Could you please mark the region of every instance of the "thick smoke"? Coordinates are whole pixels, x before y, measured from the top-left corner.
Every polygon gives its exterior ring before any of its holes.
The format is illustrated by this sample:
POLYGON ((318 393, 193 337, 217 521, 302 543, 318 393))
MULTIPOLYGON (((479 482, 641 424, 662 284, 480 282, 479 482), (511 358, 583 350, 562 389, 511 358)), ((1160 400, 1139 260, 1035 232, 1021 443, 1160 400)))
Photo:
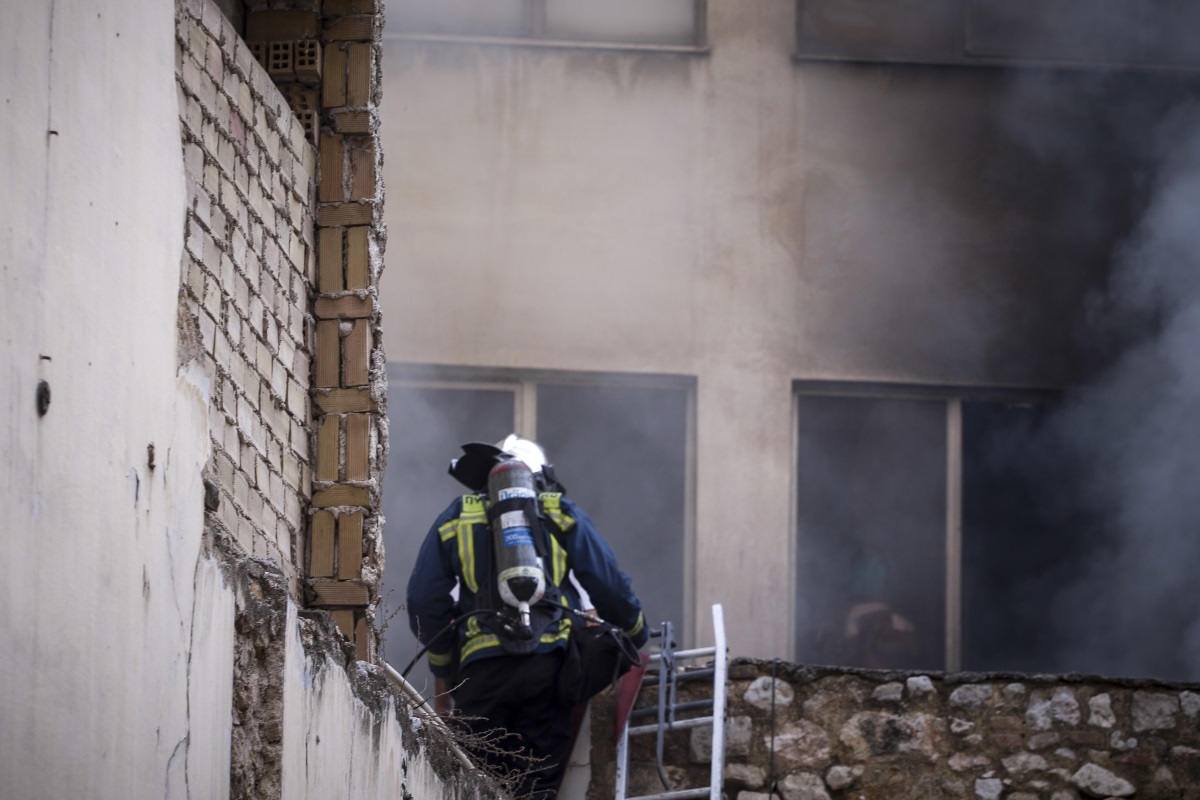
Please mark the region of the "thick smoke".
POLYGON ((1132 237, 1119 248, 1108 289, 1095 304, 1090 329, 1105 341, 1134 332, 1109 367, 1073 399, 1055 422, 1053 432, 1080 456, 1081 473, 1075 500, 1099 521, 1093 541, 1069 585, 1054 603, 1064 649, 1060 657, 1064 667, 1105 673, 1200 679, 1200 596, 1194 584, 1200 562, 1200 427, 1200 362, 1195 355, 1200 334, 1200 113, 1191 105, 1174 111, 1146 136, 1154 136, 1162 157, 1155 174, 1150 202, 1132 237))

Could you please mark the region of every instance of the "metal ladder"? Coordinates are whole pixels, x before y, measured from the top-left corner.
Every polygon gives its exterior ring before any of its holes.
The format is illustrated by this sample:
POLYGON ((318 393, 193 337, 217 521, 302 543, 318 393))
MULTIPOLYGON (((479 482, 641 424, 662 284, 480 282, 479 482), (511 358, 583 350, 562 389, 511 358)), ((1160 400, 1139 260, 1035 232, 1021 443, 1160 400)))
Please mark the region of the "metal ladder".
POLYGON ((649 656, 649 666, 657 676, 658 696, 657 708, 634 710, 621 729, 618 739, 615 800, 683 800, 708 797, 712 800, 721 800, 723 786, 727 664, 728 660, 722 607, 718 604, 713 606, 714 647, 675 651, 671 623, 667 622, 650 636, 661 638, 660 651, 649 656), (712 725, 712 755, 710 783, 707 787, 672 790, 663 767, 664 736, 668 731, 712 725), (629 770, 629 736, 656 733, 656 755, 659 776, 666 792, 628 798, 626 793, 629 770), (684 703, 677 702, 677 683, 682 680, 698 680, 711 677, 713 682, 713 699, 684 703), (695 670, 679 671, 680 662, 713 657, 713 667, 695 670), (676 713, 711 709, 711 715, 680 720, 676 719, 676 713), (634 725, 635 720, 656 717, 650 724, 634 725))

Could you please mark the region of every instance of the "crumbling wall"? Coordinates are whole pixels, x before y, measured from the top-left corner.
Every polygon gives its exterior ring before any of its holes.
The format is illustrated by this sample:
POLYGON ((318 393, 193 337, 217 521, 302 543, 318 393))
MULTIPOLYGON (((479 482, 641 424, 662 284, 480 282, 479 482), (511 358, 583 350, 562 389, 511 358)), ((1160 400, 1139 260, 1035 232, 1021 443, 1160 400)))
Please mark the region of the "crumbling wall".
POLYGON ((316 281, 313 243, 316 154, 303 126, 240 35, 212 0, 187 0, 176 5, 177 78, 186 175, 187 206, 182 290, 186 322, 198 332, 199 360, 212 385, 210 416, 212 454, 206 477, 210 484, 209 523, 227 533, 247 553, 279 563, 298 592, 298 552, 302 552, 311 480, 309 439, 312 318, 308 303, 316 281))
MULTIPOLYGON (((726 728, 725 796, 742 800, 924 800, 928 798, 964 798, 968 800, 1068 800, 1121 797, 1151 800, 1200 797, 1200 686, 1076 676, 893 673, 804 667, 791 664, 741 660, 732 665, 728 686, 729 710, 726 728)), ((705 727, 670 734, 666 770, 677 787, 707 785, 712 735, 705 727)), ((631 796, 662 791, 654 767, 653 737, 637 737, 631 752, 631 796)), ((613 749, 602 744, 592 757, 608 761, 599 774, 612 776, 613 749)), ((611 782, 593 779, 590 798, 610 797, 611 782)), ((611 727, 593 730, 593 741, 612 742, 611 727)), ((639 704, 651 704, 655 692, 644 690, 639 704)), ((612 726, 610 715, 599 715, 599 725, 612 726)), ((699 690, 684 683, 686 696, 699 690)))

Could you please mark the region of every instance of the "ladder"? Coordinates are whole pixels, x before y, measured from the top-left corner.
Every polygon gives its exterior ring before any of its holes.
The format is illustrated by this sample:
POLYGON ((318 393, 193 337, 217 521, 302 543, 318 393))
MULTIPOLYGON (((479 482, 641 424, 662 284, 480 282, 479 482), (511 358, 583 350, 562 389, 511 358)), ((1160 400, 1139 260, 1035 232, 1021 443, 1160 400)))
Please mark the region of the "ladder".
MULTIPOLYGON (((712 608, 715 646, 711 647, 675 651, 671 622, 665 622, 660 630, 654 631, 650 636, 661 639, 659 652, 649 655, 649 672, 656 678, 658 690, 657 707, 632 711, 620 729, 618 738, 615 800, 685 800, 708 797, 712 800, 721 800, 723 787, 727 662, 728 658, 722 608, 718 603, 712 608), (671 731, 704 726, 712 726, 712 756, 709 786, 687 789, 672 789, 666 776, 663 764, 664 736, 671 731), (626 794, 629 771, 629 737, 656 733, 656 764, 665 792, 630 798, 626 794), (681 681, 700 680, 711 677, 713 684, 713 699, 682 703, 677 702, 677 684, 681 681), (712 667, 682 671, 682 663, 712 657, 712 667), (677 720, 676 713, 710 710, 710 715, 677 720), (636 720, 656 717, 651 723, 635 725, 636 720)), ((636 691, 630 699, 631 706, 636 697, 636 691)))

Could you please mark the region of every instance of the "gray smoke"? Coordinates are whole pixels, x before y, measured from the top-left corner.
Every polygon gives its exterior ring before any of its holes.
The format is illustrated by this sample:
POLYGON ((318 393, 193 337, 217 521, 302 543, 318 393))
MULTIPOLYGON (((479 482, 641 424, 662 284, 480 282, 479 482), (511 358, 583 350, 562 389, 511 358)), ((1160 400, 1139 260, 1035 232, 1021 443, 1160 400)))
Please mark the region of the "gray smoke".
POLYGON ((1107 368, 1072 400, 1055 422, 1054 433, 1078 454, 1081 473, 1073 491, 1080 508, 1099 521, 1092 544, 1054 607, 1064 648, 1060 656, 1063 667, 1108 673, 1195 679, 1200 677, 1200 598, 1194 583, 1200 564, 1200 426, 1200 362, 1195 356, 1200 330, 1200 114, 1192 104, 1172 111, 1155 129, 1146 131, 1162 155, 1152 182, 1151 198, 1132 236, 1118 248, 1107 292, 1094 298, 1089 329, 1100 341, 1126 340, 1107 368))

